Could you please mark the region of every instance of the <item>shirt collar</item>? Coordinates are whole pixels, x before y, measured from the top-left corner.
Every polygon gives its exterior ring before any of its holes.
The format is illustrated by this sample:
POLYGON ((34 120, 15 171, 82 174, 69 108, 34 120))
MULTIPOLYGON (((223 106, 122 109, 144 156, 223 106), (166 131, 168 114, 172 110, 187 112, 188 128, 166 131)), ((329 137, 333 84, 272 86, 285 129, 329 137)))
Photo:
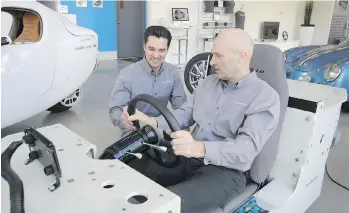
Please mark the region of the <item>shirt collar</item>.
POLYGON ((250 73, 239 81, 235 83, 230 83, 226 81, 221 80, 221 81, 223 88, 223 89, 230 88, 234 89, 239 89, 247 85, 251 82, 254 81, 255 78, 257 78, 256 72, 253 69, 250 73))
MULTIPOLYGON (((149 73, 150 74, 155 74, 155 72, 154 72, 149 64, 145 58, 144 56, 143 58, 140 62, 145 71, 149 73)), ((162 72, 163 72, 164 68, 164 67, 163 63, 162 63, 158 74, 162 72)))

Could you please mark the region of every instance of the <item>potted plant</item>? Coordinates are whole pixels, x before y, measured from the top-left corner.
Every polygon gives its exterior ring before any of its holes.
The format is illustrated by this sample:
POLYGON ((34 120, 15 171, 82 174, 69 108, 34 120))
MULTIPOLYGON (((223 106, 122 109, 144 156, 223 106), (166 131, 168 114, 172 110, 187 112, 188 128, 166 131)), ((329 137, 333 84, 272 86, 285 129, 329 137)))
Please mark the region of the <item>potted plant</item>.
POLYGON ((300 31, 300 44, 301 46, 310 45, 312 44, 313 36, 313 35, 315 31, 315 25, 313 24, 311 24, 311 18, 313 10, 314 4, 314 2, 312 1, 306 1, 305 3, 305 7, 304 22, 301 26, 300 31))

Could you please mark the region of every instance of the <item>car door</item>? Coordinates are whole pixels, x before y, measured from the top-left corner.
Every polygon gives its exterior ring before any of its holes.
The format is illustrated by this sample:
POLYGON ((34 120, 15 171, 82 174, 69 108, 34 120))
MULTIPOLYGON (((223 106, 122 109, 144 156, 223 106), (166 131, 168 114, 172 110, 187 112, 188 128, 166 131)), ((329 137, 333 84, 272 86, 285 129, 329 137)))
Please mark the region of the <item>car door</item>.
MULTIPOLYGON (((46 29, 48 20, 43 21, 43 17, 35 11, 21 8, 8 7, 10 8, 2 8, 2 31, 8 34, 6 39, 12 40, 10 44, 6 44, 1 47, 2 52, 1 57, 1 106, 2 128, 21 121, 30 117, 38 113, 43 110, 45 106, 40 105, 40 96, 50 89, 55 69, 55 63, 56 57, 54 40, 50 37, 49 30, 46 29)), ((2 33, 2 40, 6 34, 2 33)))

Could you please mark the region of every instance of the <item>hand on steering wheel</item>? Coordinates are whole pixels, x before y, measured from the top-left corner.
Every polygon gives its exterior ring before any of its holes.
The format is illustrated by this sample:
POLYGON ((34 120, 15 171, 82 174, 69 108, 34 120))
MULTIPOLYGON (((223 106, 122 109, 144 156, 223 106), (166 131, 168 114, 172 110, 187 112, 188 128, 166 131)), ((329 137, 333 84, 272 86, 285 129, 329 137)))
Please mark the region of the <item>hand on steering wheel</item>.
POLYGON ((121 116, 121 121, 122 119, 123 124, 127 129, 132 130, 137 130, 138 127, 135 126, 133 122, 136 121, 141 121, 150 125, 154 127, 155 129, 157 126, 157 122, 155 118, 152 118, 141 112, 136 109, 135 114, 133 115, 129 115, 128 110, 128 106, 126 106, 125 108, 124 106, 123 112, 121 116))
MULTIPOLYGON (((175 132, 180 130, 179 126, 177 121, 173 115, 165 105, 157 99, 149 95, 145 94, 141 94, 132 99, 129 104, 127 108, 128 115, 131 116, 136 114, 138 115, 133 117, 138 120, 132 121, 133 125, 129 125, 130 123, 126 122, 124 123, 132 128, 132 126, 136 127, 136 129, 140 129, 139 120, 155 127, 156 127, 156 122, 155 118, 151 118, 140 112, 135 110, 138 102, 143 101, 151 105, 157 109, 167 122, 172 132, 175 132)), ((171 160, 165 161, 161 158, 160 153, 157 149, 153 149, 156 155, 156 162, 165 167, 170 168, 177 166, 179 162, 179 157, 173 153, 172 147, 171 143, 172 139, 164 130, 163 132, 165 141, 161 141, 161 146, 166 146, 169 156, 172 156, 171 160)), ((127 113, 124 113, 124 116, 127 116, 127 113)))

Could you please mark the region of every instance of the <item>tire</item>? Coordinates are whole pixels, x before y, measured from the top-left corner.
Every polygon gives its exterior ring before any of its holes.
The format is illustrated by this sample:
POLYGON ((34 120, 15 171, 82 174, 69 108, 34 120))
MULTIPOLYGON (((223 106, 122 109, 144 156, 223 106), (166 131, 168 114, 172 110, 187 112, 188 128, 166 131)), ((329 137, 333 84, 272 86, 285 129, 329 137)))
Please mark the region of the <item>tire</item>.
POLYGON ((345 102, 342 104, 342 110, 348 112, 349 114, 349 101, 345 102))
POLYGON ((186 87, 190 93, 194 93, 193 92, 197 86, 199 81, 205 78, 209 73, 210 67, 209 63, 212 55, 210 52, 204 52, 206 53, 201 53, 197 55, 190 59, 185 68, 184 73, 184 79, 186 87), (197 67, 201 70, 199 71, 193 66, 198 65, 200 65, 197 67), (196 83, 192 84, 192 83, 196 81, 198 81, 196 83), (201 76, 194 76, 195 74, 201 76))
POLYGON ((61 104, 62 103, 58 103, 48 109, 46 110, 49 111, 52 113, 58 113, 66 111, 72 107, 67 107, 61 104))
POLYGON ((49 111, 52 113, 58 113, 66 111, 76 104, 81 98, 81 91, 82 90, 78 89, 71 94, 67 97, 58 103, 46 110, 49 111))

